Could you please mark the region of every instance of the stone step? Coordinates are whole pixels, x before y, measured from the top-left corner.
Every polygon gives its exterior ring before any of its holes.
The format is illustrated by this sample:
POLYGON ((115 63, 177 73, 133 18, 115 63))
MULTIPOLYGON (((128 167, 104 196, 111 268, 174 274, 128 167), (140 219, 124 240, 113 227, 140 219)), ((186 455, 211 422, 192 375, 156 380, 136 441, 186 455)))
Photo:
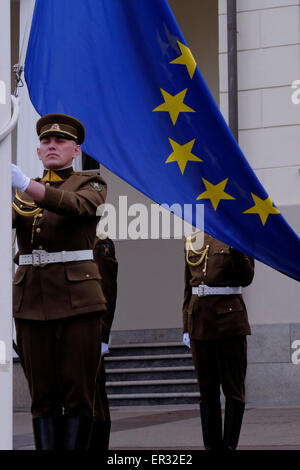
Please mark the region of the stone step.
POLYGON ((181 342, 169 342, 165 343, 137 343, 129 344, 111 345, 109 346, 110 352, 112 356, 148 355, 174 354, 178 354, 182 353, 189 352, 187 347, 181 342))
POLYGON ((117 369, 112 369, 106 368, 106 375, 107 381, 115 381, 116 379, 121 381, 142 380, 148 380, 152 379, 157 380, 172 379, 176 378, 179 379, 183 379, 196 378, 195 373, 194 366, 188 365, 189 366, 167 367, 147 367, 117 369))
POLYGON ((198 388, 197 381, 196 379, 172 379, 168 380, 146 380, 126 381, 122 382, 118 381, 112 382, 107 382, 106 386, 108 394, 125 394, 154 393, 174 393, 197 392, 198 388))
POLYGON ((105 356, 105 362, 107 369, 124 368, 128 369, 129 368, 159 367, 174 366, 188 366, 192 365, 192 356, 188 353, 182 354, 169 354, 133 356, 105 356))
POLYGON ((199 392, 176 392, 172 393, 151 393, 121 394, 109 394, 108 397, 111 406, 131 406, 138 405, 136 406, 149 405, 158 405, 181 404, 192 404, 199 403, 200 396, 199 392))
POLYGON ((136 342, 126 343, 114 344, 110 344, 109 347, 113 349, 124 348, 126 348, 133 349, 147 346, 148 347, 156 347, 171 346, 175 346, 182 345, 184 344, 180 341, 168 341, 164 342, 136 342))
MULTIPOLYGON (((192 384, 197 383, 197 379, 181 379, 183 380, 177 379, 171 379, 169 380, 158 380, 160 381, 154 380, 134 381, 128 381, 126 382, 126 386, 143 385, 157 385, 158 383, 162 385, 175 384, 192 384)), ((112 387, 123 385, 123 381, 114 381, 110 382, 106 382, 106 385, 112 387)))

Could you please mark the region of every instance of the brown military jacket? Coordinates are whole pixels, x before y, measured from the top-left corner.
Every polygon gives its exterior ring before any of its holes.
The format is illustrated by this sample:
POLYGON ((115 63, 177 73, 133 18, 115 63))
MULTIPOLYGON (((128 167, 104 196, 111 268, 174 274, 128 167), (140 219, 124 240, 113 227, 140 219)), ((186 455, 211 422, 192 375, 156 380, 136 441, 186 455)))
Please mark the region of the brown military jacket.
POLYGON ((201 297, 192 293, 192 288, 203 284, 212 287, 245 287, 251 283, 254 275, 254 260, 229 246, 205 233, 203 246, 200 250, 192 247, 196 245, 196 237, 192 238, 190 246, 186 245, 185 254, 186 258, 185 265, 185 284, 183 310, 183 331, 189 333, 191 339, 204 340, 217 339, 234 336, 251 334, 246 308, 241 294, 227 295, 210 295, 201 297), (199 265, 200 257, 204 259, 199 265))
POLYGON ((98 266, 101 277, 102 288, 105 297, 107 301, 106 306, 107 310, 101 317, 101 336, 103 342, 108 343, 111 327, 113 320, 115 311, 117 295, 117 284, 118 264, 115 253, 115 247, 113 242, 110 238, 102 239, 97 238, 94 250, 94 258, 98 266))
MULTIPOLYGON (((97 207, 105 201, 106 193, 106 183, 100 176, 92 174, 77 173, 71 168, 55 171, 44 171, 43 179, 36 179, 46 186, 45 199, 40 203, 36 203, 28 198, 25 192, 17 194, 13 204, 13 225, 16 230, 19 251, 14 260, 18 264, 19 255, 31 253, 33 249, 41 249, 51 252, 69 251, 93 249, 96 236, 96 226, 99 219, 96 215, 97 207)), ((51 320, 91 312, 106 310, 106 301, 102 290, 99 270, 94 260, 55 263, 42 266, 23 265, 18 267, 13 282, 13 315, 17 318, 36 320, 51 320)))

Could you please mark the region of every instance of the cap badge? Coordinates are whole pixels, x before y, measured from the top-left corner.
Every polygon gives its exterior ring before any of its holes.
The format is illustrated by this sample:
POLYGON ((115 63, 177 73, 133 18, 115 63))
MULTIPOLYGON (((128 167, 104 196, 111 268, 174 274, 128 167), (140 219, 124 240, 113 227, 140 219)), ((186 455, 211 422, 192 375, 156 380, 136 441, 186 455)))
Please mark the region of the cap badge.
POLYGON ((58 124, 53 124, 50 129, 51 130, 60 130, 60 128, 58 124))

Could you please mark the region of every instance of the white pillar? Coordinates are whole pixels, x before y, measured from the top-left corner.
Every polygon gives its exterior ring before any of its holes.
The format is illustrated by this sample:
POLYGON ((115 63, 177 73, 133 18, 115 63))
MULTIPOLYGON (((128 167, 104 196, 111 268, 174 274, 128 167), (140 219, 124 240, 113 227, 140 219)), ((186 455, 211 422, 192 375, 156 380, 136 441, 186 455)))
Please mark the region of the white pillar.
MULTIPOLYGON (((11 250, 11 172, 10 168, 11 156, 11 138, 9 136, 0 143, 0 163, 1 167, 0 176, 1 225, 0 238, 0 342, 0 389, 1 393, 0 406, 0 450, 12 450, 12 309, 11 305, 12 301, 11 288, 12 273, 11 250)), ((1 0, 0 15, 0 90, 1 94, 0 99, 0 131, 9 122, 11 114, 10 93, 10 74, 11 70, 10 57, 10 0, 1 0)))
MULTIPOLYGON (((39 141, 36 134, 36 122, 39 117, 30 100, 26 83, 23 75, 24 87, 19 89, 20 103, 20 114, 18 124, 17 160, 17 164, 24 172, 28 177, 36 177, 42 174, 43 168, 41 163, 37 156, 37 152, 36 150, 39 144, 39 141)), ((29 36, 35 0, 21 0, 20 5, 20 52, 22 53, 21 60, 21 65, 24 65, 25 58, 29 36)))

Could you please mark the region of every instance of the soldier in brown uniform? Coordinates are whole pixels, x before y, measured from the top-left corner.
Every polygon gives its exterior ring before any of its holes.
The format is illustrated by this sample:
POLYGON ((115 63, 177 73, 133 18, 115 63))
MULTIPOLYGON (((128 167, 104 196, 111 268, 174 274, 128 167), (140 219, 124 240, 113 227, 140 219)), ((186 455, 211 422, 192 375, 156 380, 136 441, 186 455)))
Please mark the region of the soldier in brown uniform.
POLYGON ((117 295, 117 286, 118 264, 115 251, 115 246, 112 240, 108 238, 97 238, 96 243, 93 250, 95 262, 97 263, 101 277, 101 282, 104 295, 107 301, 106 306, 106 311, 101 318, 101 335, 103 346, 103 352, 106 352, 109 341, 110 332, 115 312, 117 295))
POLYGON ((250 284, 254 275, 254 260, 240 252, 206 234, 202 245, 203 232, 198 232, 192 237, 187 237, 185 251, 186 260, 185 265, 185 285, 183 309, 183 322, 184 340, 186 344, 190 339, 190 346, 200 389, 200 411, 204 446, 206 450, 233 450, 237 447, 243 416, 245 404, 245 379, 247 363, 247 350, 246 335, 251 334, 246 308, 241 293, 241 288, 250 284), (222 421, 220 397, 220 384, 225 396, 225 409, 224 432, 222 437, 222 421))
POLYGON ((109 408, 105 389, 104 370, 101 352, 102 331, 101 322, 106 314, 106 300, 103 294, 99 270, 93 256, 98 218, 96 214, 97 207, 106 200, 106 183, 99 175, 73 172, 72 161, 80 153, 80 144, 84 141, 85 130, 81 122, 69 116, 57 114, 43 116, 37 123, 37 131, 40 141, 38 156, 45 168, 43 178, 29 179, 14 165, 12 169, 12 185, 17 192, 13 205, 13 224, 16 229, 19 251, 15 260, 19 265, 13 281, 13 313, 15 318, 18 348, 29 386, 32 402, 31 408, 36 449, 107 449, 110 430, 109 408))

